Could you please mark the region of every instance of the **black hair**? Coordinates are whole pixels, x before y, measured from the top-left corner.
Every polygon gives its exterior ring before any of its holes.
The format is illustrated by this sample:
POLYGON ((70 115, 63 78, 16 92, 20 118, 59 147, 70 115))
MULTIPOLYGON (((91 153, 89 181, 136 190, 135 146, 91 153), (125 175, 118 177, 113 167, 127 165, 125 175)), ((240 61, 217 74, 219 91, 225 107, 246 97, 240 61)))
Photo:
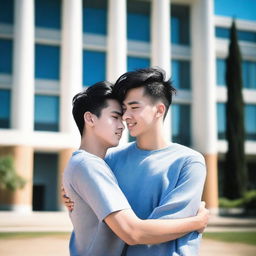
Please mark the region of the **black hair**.
POLYGON ((84 113, 88 111, 94 114, 98 117, 100 117, 102 109, 108 106, 107 101, 109 99, 116 99, 116 98, 113 93, 113 84, 110 83, 106 81, 102 81, 102 82, 95 83, 95 84, 89 87, 84 89, 84 90, 74 96, 72 101, 73 107, 72 111, 73 117, 75 121, 81 135, 82 136, 83 135, 84 125, 84 113))
POLYGON ((136 88, 143 87, 145 95, 149 95, 153 102, 153 103, 159 100, 165 105, 166 109, 164 116, 165 117, 172 102, 172 97, 176 92, 175 88, 172 85, 172 80, 165 80, 165 71, 158 67, 151 67, 153 68, 138 69, 134 71, 127 72, 119 77, 114 86, 113 92, 116 96, 120 102, 123 102, 129 90, 136 88))

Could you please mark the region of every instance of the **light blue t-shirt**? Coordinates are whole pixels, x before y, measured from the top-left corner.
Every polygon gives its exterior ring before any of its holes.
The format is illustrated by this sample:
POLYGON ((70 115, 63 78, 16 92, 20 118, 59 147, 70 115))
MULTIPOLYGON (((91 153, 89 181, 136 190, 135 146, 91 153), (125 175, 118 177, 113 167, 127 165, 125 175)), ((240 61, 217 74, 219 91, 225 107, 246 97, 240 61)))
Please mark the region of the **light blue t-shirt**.
POLYGON ((130 209, 130 206, 118 185, 115 177, 103 159, 82 150, 74 152, 64 172, 63 181, 64 187, 67 194, 74 201, 75 205, 74 209, 70 214, 70 216, 74 229, 71 236, 70 243, 70 255, 75 256, 120 256, 123 250, 124 244, 103 221, 106 216, 115 211, 126 209, 130 209))
MULTIPOLYGON (((137 216, 143 219, 178 218, 183 218, 196 215, 200 205, 202 193, 206 175, 205 161, 201 154, 191 149, 176 143, 172 143, 166 148, 159 150, 148 151, 139 149, 134 141, 120 148, 111 149, 105 159, 118 180, 119 185, 137 216)), ((193 232, 183 237, 173 241, 155 245, 141 245, 129 246, 127 252, 126 256, 172 256, 176 255, 189 256, 193 256, 198 255, 201 236, 197 232, 193 232)))

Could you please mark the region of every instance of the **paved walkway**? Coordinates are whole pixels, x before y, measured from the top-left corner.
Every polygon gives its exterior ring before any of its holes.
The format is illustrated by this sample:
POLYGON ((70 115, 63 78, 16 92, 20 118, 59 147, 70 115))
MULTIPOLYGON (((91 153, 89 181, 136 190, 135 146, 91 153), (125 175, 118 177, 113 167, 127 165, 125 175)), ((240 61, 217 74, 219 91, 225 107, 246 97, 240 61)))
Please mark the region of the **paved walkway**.
MULTIPOLYGON (((39 231, 51 231, 70 232, 72 228, 67 212, 35 212, 28 214, 21 214, 10 212, 0 212, 0 232, 39 231)), ((69 235, 53 235, 44 237, 22 238, 0 239, 0 255, 7 256, 19 256, 23 255, 30 256, 68 256, 68 245, 69 235)), ((256 246, 252 246, 243 244, 218 242, 213 240, 203 239, 201 246, 200 256, 248 256, 256 256, 256 246)), ((256 219, 248 218, 250 219, 234 218, 212 217, 206 232, 219 231, 256 231, 256 219)))

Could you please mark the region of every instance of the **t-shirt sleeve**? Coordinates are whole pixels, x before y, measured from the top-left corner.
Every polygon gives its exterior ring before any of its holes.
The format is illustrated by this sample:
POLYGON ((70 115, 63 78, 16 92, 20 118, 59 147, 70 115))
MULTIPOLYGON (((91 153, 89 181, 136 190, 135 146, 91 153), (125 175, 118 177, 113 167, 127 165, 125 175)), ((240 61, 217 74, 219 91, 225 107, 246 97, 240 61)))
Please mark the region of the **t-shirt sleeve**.
POLYGON ((100 221, 101 221, 111 213, 117 211, 131 208, 126 198, 123 193, 119 187, 116 179, 114 175, 108 166, 102 161, 102 162, 96 159, 90 162, 83 160, 76 164, 72 178, 71 184, 73 188, 86 203, 90 206, 97 216, 100 221))
POLYGON ((158 207, 155 208, 149 217, 150 218, 183 218, 192 216, 196 215, 200 205, 203 190, 206 174, 206 169, 204 161, 202 158, 191 158, 186 161, 181 169, 175 188, 170 189, 165 191, 162 196, 158 207))

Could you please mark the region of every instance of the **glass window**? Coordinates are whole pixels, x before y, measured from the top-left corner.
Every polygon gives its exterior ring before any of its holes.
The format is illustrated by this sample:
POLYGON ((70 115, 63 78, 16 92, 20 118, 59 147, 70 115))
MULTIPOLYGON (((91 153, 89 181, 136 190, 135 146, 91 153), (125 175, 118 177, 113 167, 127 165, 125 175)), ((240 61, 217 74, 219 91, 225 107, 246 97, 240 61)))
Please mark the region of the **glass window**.
POLYGON ((242 67, 243 85, 244 87, 250 89, 256 89, 256 62, 248 61, 243 61, 242 63, 242 67))
POLYGON ((190 63, 189 61, 173 60, 171 66, 172 64, 172 79, 174 87, 180 89, 190 89, 191 87, 190 67, 190 63))
POLYGON ((107 33, 107 13, 106 9, 94 8, 84 8, 83 19, 83 32, 86 33, 98 34, 102 35, 106 35, 107 33))
POLYGON ((35 3, 35 23, 37 27, 42 27, 56 29, 60 29, 61 25, 61 0, 36 0, 35 3))
POLYGON ((127 1, 127 35, 128 39, 133 40, 148 42, 150 41, 150 3, 145 2, 141 1, 131 0, 132 1, 127 1))
POLYGON ((218 103, 217 106, 217 118, 218 134, 218 139, 222 139, 221 140, 226 138, 226 104, 222 103, 218 103))
POLYGON ((8 90, 2 90, 1 88, 0 93, 0 128, 10 128, 10 101, 11 103, 10 96, 10 91, 8 90))
POLYGON ((245 121, 246 139, 249 140, 256 140, 256 105, 248 104, 249 105, 245 105, 245 121))
POLYGON ((218 58, 216 61, 216 71, 217 79, 216 77, 217 83, 217 85, 220 86, 225 86, 226 84, 225 78, 226 66, 225 60, 223 59, 218 58))
POLYGON ((14 11, 14 0, 0 0, 0 7, 1 5, 0 12, 0 23, 6 23, 11 24, 13 23, 14 11))
POLYGON ((11 74, 12 72, 12 49, 13 47, 12 40, 6 39, 0 39, 0 73, 4 73, 11 74))
POLYGON ((35 119, 34 128, 35 130, 48 131, 59 131, 59 97, 57 96, 35 95, 35 119))
POLYGON ((190 17, 190 10, 188 6, 178 5, 171 5, 171 42, 174 44, 185 45, 189 45, 190 43, 190 35, 189 37, 190 31, 190 21, 189 23, 190 17))
MULTIPOLYGON (((256 41, 256 32, 248 31, 237 30, 237 36, 239 41, 246 41, 255 43, 256 41)), ((230 37, 230 30, 229 28, 217 27, 215 29, 215 36, 219 38, 229 39, 230 37)))
POLYGON ((254 21, 256 20, 256 1, 252 0, 235 0, 237 1, 231 0, 224 0, 226 1, 220 0, 214 0, 214 9, 215 7, 214 13, 217 15, 223 16, 234 17, 237 19, 242 19, 254 21))
POLYGON ((146 58, 134 57, 128 57, 127 61, 127 65, 128 71, 130 71, 141 68, 146 68, 150 66, 150 60, 146 58))
POLYGON ((185 145, 189 146, 191 142, 191 128, 190 130, 191 124, 190 105, 186 105, 174 104, 171 106, 172 114, 172 140, 175 142, 185 145))
POLYGON ((84 52, 83 50, 83 85, 87 85, 85 86, 91 85, 97 82, 105 80, 106 74, 106 56, 105 52, 89 51, 85 50, 84 52))
POLYGON ((36 44, 35 53, 35 77, 37 78, 46 79, 59 80, 60 66, 60 49, 58 46, 42 45, 36 44))

